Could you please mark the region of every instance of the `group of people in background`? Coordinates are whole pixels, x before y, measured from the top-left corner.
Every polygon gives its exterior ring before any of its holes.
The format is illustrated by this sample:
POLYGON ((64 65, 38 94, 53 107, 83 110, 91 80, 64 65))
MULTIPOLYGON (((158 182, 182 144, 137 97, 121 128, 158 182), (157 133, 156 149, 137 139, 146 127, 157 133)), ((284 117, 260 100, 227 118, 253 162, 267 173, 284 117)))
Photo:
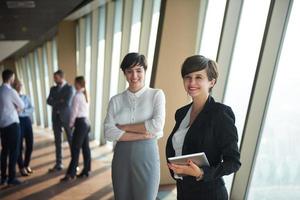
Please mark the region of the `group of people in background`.
POLYGON ((89 144, 89 138, 90 126, 88 118, 89 114, 89 106, 85 80, 83 76, 76 77, 74 81, 74 86, 76 90, 75 94, 73 86, 69 85, 64 78, 64 73, 61 69, 54 73, 54 80, 56 84, 55 86, 51 87, 49 95, 47 99, 47 104, 52 106, 52 123, 54 134, 56 153, 56 162, 53 168, 49 169, 49 172, 59 171, 63 169, 62 158, 62 139, 63 141, 62 129, 64 129, 66 134, 67 140, 70 146, 71 160, 65 176, 61 181, 68 181, 77 178, 88 177, 91 169, 91 156, 89 144), (83 154, 84 166, 80 174, 77 175, 79 158, 81 148, 83 154))
MULTIPOLYGON (((178 109, 175 114, 175 125, 167 140, 166 149, 166 158, 202 152, 206 154, 210 166, 198 166, 190 160, 184 165, 172 164, 167 160, 171 176, 176 180, 177 188, 177 200, 225 200, 229 198, 222 176, 236 172, 240 167, 240 154, 238 148, 238 138, 234 114, 230 107, 216 102, 210 94, 217 81, 218 75, 217 62, 200 55, 196 55, 187 58, 183 63, 181 69, 181 74, 185 91, 191 97, 192 102, 178 109)), ((121 62, 121 68, 128 83, 128 88, 110 99, 104 124, 104 135, 107 140, 115 143, 112 164, 112 179, 115 200, 155 200, 158 192, 160 177, 160 160, 157 140, 162 137, 165 120, 165 110, 166 100, 163 90, 145 87, 145 76, 147 68, 147 62, 145 56, 138 53, 128 53, 121 62)), ((90 129, 89 118, 89 104, 84 77, 80 76, 75 78, 74 87, 65 82, 63 71, 59 70, 54 73, 55 85, 50 90, 46 103, 52 107, 52 121, 56 152, 56 163, 48 172, 63 171, 62 154, 63 128, 70 148, 71 160, 65 176, 60 181, 66 181, 89 176, 91 169, 91 154, 89 144, 89 135, 90 129), (77 176, 79 155, 82 148, 84 163, 82 171, 77 176)), ((21 175, 28 176, 32 171, 29 166, 33 143, 33 136, 31 122, 33 107, 28 97, 20 93, 22 85, 19 81, 14 81, 14 73, 8 69, 2 73, 3 83, 0 89, 0 125, 2 149, 1 156, 1 184, 19 185, 20 181, 15 178, 16 172, 15 168, 18 161, 21 175), (26 143, 25 159, 23 160, 21 147, 24 139, 26 143), (9 172, 7 177, 7 158, 9 158, 9 172), (15 90, 11 89, 14 84, 15 90)), ((175 96, 171 101, 176 101, 175 96)))
MULTIPOLYGON (((28 176, 34 172, 29 166, 33 149, 33 143, 34 139, 32 125, 32 117, 34 109, 29 97, 21 93, 23 85, 19 80, 15 79, 15 73, 7 68, 2 74, 3 83, 0 87, 0 129, 2 150, 1 151, 1 186, 6 184, 10 186, 19 185, 22 183, 16 176, 16 165, 18 165, 21 176, 28 176), (25 152, 23 146, 25 141, 25 152)), ((78 168, 78 164, 80 149, 83 148, 84 166, 82 172, 76 177, 88 177, 91 167, 91 155, 89 145, 89 139, 88 135, 90 131, 90 127, 88 119, 88 112, 89 108, 88 103, 87 93, 85 89, 85 79, 81 76, 76 77, 74 84, 77 93, 74 92, 74 88, 65 81, 63 71, 59 70, 54 73, 54 80, 56 85, 51 88, 47 102, 52 108, 52 120, 55 144, 56 152, 56 164, 48 172, 52 172, 63 170, 62 157, 62 148, 63 136, 62 128, 65 131, 70 148, 72 158, 65 177, 60 181, 67 181, 75 178, 78 168)))
POLYGON ((33 146, 33 135, 31 119, 33 111, 33 107, 28 96, 21 94, 22 84, 21 82, 15 80, 14 72, 10 70, 4 70, 2 74, 3 83, 0 87, 0 129, 2 150, 1 153, 1 184, 18 185, 22 182, 16 178, 16 164, 18 164, 20 172, 22 176, 28 176, 34 171, 29 167, 33 146), (25 157, 23 157, 23 141, 25 141, 26 148, 25 149, 25 157), (7 171, 7 165, 8 167, 8 174, 7 171))

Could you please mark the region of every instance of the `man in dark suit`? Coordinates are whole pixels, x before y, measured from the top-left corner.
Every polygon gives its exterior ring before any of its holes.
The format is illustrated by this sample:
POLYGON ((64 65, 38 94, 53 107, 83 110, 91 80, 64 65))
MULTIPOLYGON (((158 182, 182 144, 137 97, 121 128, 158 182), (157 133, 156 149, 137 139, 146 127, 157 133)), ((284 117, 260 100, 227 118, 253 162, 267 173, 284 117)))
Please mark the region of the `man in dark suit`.
POLYGON ((72 99, 75 92, 72 86, 67 83, 64 78, 64 72, 61 70, 59 70, 54 73, 54 81, 56 85, 51 87, 49 95, 47 99, 47 104, 52 106, 52 123, 54 134, 55 139, 56 155, 56 163, 54 167, 48 170, 50 171, 48 172, 59 171, 63 169, 62 158, 62 128, 64 128, 67 138, 69 145, 71 145, 71 137, 72 131, 69 125, 70 116, 72 99))

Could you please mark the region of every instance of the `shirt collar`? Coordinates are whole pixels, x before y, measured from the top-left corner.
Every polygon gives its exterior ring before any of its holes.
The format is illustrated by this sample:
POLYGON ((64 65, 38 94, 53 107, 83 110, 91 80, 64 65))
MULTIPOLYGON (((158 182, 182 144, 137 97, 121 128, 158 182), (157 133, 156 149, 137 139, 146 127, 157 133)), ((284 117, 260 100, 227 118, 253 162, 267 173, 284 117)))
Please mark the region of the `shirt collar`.
POLYGON ((4 83, 2 84, 10 89, 12 89, 12 86, 11 85, 7 83, 4 83))
POLYGON ((81 88, 81 89, 75 92, 79 93, 83 93, 85 90, 85 88, 81 88))
POLYGON ((145 92, 148 87, 146 86, 145 86, 138 91, 134 93, 132 92, 128 89, 127 88, 127 93, 131 96, 133 96, 137 98, 138 98, 145 92))
POLYGON ((61 85, 61 87, 64 87, 65 86, 67 82, 64 80, 63 81, 61 85))

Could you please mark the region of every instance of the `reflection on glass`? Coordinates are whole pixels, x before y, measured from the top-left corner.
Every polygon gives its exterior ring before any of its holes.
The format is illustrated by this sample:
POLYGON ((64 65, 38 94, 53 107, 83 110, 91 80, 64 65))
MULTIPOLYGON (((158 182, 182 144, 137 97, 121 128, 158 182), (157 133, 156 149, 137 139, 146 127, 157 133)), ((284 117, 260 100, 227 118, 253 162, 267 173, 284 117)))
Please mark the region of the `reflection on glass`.
POLYGON ((300 2, 295 0, 286 33, 275 79, 266 117, 265 123, 263 129, 251 183, 248 195, 248 199, 252 200, 261 199, 268 200, 281 199, 296 200, 300 199, 300 163, 299 159, 300 151, 300 128, 299 124, 300 120, 300 106, 299 102, 300 96, 300 90, 297 88, 300 84, 299 73, 300 75, 299 61, 300 33, 299 29, 300 25, 300 2))
MULTIPOLYGON (((270 0, 260 1, 262 0, 245 0, 243 4, 242 12, 233 55, 225 96, 224 103, 232 107, 235 114, 237 127, 239 136, 239 145, 240 143, 242 134, 249 101, 259 54, 263 36, 268 12, 270 3, 270 0), (252 15, 254 11, 256 15, 252 15)), ((231 188, 232 179, 233 175, 229 176, 224 178, 229 191, 231 188)))
POLYGON ((200 50, 199 54, 205 56, 214 60, 216 60, 219 42, 222 26, 224 13, 226 4, 226 0, 210 0, 209 2, 208 0, 208 5, 205 18, 203 33, 202 40, 201 38, 200 50))

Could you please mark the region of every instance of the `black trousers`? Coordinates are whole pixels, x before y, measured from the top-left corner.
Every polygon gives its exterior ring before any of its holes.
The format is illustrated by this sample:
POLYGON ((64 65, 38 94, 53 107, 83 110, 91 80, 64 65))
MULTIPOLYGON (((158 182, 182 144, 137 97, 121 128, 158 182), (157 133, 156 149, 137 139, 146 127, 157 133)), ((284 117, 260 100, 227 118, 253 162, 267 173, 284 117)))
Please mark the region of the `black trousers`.
POLYGON ((222 178, 217 179, 213 181, 202 182, 202 181, 197 182, 194 177, 184 177, 184 180, 177 180, 177 200, 228 200, 228 194, 222 178))
POLYGON ((18 163, 19 169, 21 169, 25 167, 28 167, 30 163, 32 151, 33 149, 33 133, 31 119, 28 117, 20 117, 20 131, 21 135, 20 144, 20 151, 18 159, 18 163), (23 142, 25 139, 25 147, 24 160, 23 157, 23 142))
POLYGON ((68 174, 72 176, 76 176, 76 168, 78 165, 79 159, 80 149, 82 149, 84 164, 83 172, 89 172, 91 169, 91 156, 89 144, 89 139, 88 135, 90 131, 90 126, 87 119, 85 118, 76 118, 75 123, 75 127, 74 132, 72 137, 71 148, 71 161, 68 168, 67 173, 68 174))
POLYGON ((52 117, 52 123, 54 135, 56 151, 56 166, 61 166, 62 164, 62 144, 63 140, 62 127, 65 131, 66 135, 70 148, 71 147, 72 133, 72 132, 71 128, 70 128, 67 120, 63 121, 59 115, 60 114, 53 114, 52 117))
POLYGON ((3 180, 7 178, 7 159, 9 159, 8 169, 8 177, 9 181, 15 179, 16 175, 16 165, 19 153, 20 135, 20 127, 18 123, 14 123, 6 127, 2 128, 1 127, 0 133, 1 131, 1 142, 2 146, 1 157, 1 177, 3 180))

